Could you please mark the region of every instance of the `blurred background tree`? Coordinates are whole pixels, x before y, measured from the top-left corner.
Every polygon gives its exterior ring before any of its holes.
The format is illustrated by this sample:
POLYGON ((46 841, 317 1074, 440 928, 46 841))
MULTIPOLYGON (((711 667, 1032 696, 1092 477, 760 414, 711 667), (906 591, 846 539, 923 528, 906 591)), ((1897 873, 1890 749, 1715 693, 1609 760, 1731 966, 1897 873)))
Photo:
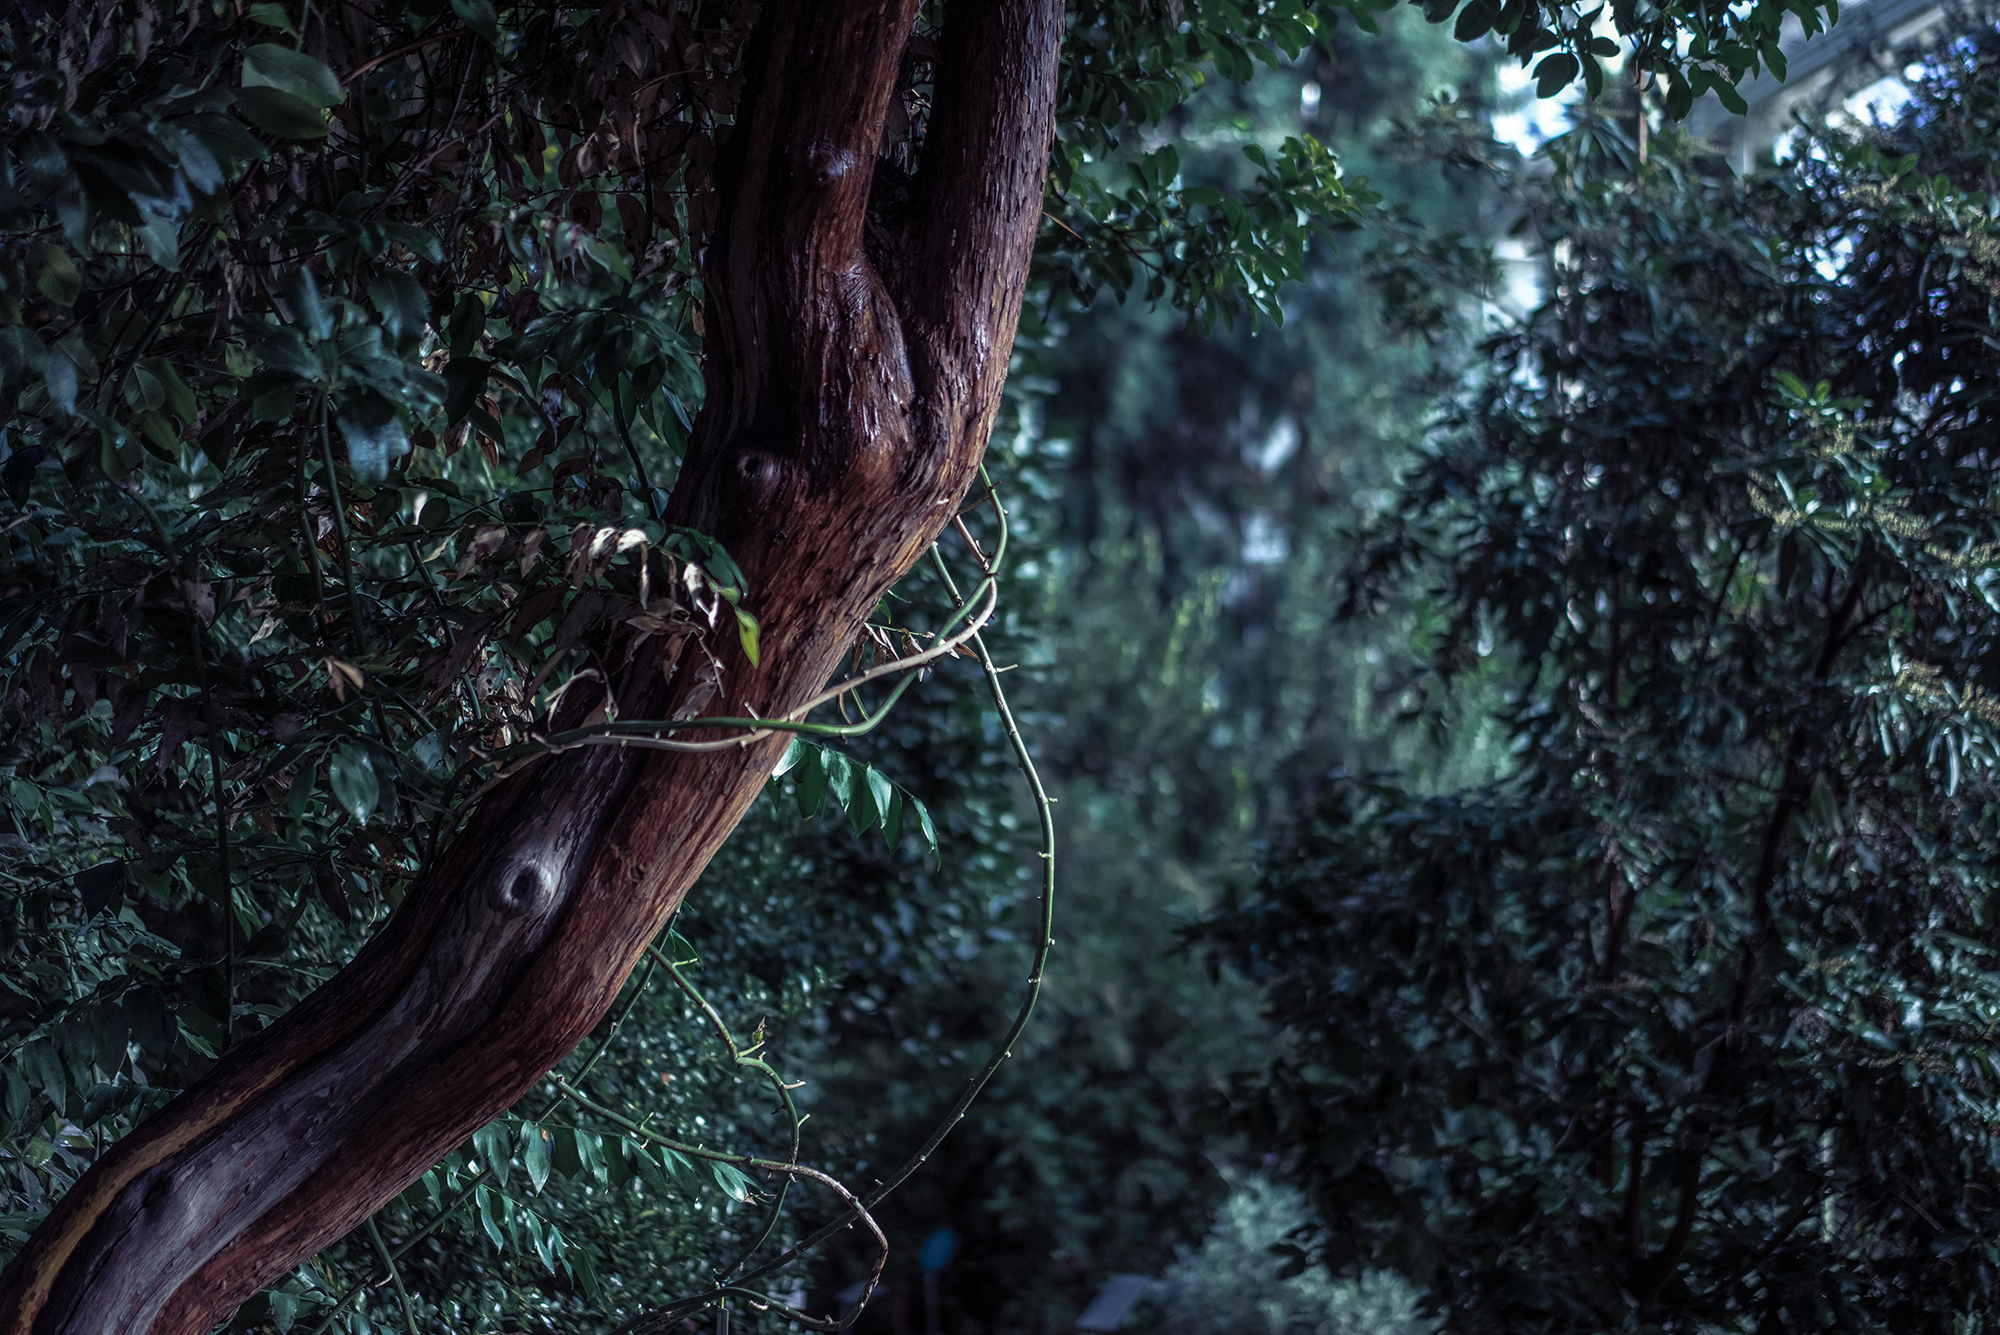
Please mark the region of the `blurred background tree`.
POLYGON ((1308 1191, 1317 1215, 1290 1246, 1337 1271, 1392 1264, 1442 1302, 1448 1330, 1479 1331, 1978 1330, 1995 1284, 1994 962, 1995 488, 1989 421, 1996 391, 2000 44, 1990 35, 1939 60, 1895 123, 1874 131, 1811 130, 1789 163, 1745 180, 1671 135, 1643 155, 1614 121, 1591 115, 1549 150, 1553 175, 1523 182, 1549 297, 1530 319, 1486 344, 1489 369, 1378 518, 1350 570, 1346 610, 1364 618, 1414 582, 1453 620, 1430 662, 1441 693, 1475 666, 1468 645, 1505 667, 1509 767, 1494 782, 1433 792, 1387 776, 1326 784, 1263 875, 1202 928, 1209 947, 1265 984, 1282 1055, 1233 1088, 1234 1125, 1308 1191))
POLYGON ((1217 1214, 1215 1225, 1198 1249, 1183 1252, 1146 1297, 1157 1328, 1203 1332, 1248 1332, 1272 1335, 1431 1335, 1438 1322, 1419 1313, 1417 1291, 1391 1271, 1375 1271, 1360 1279, 1334 1279, 1321 1267, 1289 1273, 1279 1248, 1311 1218, 1297 1190, 1252 1177, 1239 1182, 1217 1214))

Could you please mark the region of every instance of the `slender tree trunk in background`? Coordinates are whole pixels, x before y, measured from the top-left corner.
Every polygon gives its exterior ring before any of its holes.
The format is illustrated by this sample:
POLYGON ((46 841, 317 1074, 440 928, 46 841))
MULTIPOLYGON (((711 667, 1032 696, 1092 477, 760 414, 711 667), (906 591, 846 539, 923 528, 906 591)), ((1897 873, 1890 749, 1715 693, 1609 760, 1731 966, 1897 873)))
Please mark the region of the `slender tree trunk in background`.
MULTIPOLYGON (((779 715, 823 685, 863 618, 940 532, 974 475, 992 426, 1027 276, 1051 138, 1062 15, 1059 0, 952 0, 943 37, 936 105, 911 200, 899 218, 869 215, 875 161, 917 0, 793 0, 775 5, 752 44, 745 100, 720 173, 722 211, 707 259, 707 398, 668 518, 717 536, 745 569, 764 630, 759 669, 730 648, 710 713, 779 715)), ((753 800, 784 743, 779 739, 700 755, 589 748, 546 759, 489 795, 424 885, 348 967, 104 1156, 63 1198, 0 1282, 0 1329, 18 1335, 196 1335, 313 1253, 359 1225, 453 1147, 517 1100, 598 1023, 638 957, 753 800)), ((618 693, 625 718, 664 717, 682 701, 643 651, 618 693)))

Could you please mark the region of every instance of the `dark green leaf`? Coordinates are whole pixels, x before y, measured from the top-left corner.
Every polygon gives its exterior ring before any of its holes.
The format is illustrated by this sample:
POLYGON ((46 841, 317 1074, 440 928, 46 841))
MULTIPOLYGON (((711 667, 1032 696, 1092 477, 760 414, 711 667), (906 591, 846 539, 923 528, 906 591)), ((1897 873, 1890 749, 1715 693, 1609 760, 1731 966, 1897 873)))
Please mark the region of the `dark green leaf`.
POLYGON ((709 1161, 708 1166, 717 1186, 729 1197, 741 1203, 749 1203, 753 1197, 749 1180, 742 1172, 732 1165, 716 1161, 709 1161))
POLYGON ((870 777, 876 772, 870 767, 855 761, 851 768, 850 790, 846 804, 846 816, 855 833, 863 833, 874 827, 880 817, 870 777))
MULTIPOLYGON (((301 266, 291 270, 282 283, 280 291, 290 309, 292 320, 314 340, 326 340, 332 336, 336 323, 335 313, 322 295, 317 280, 309 268, 301 266)), ((313 371, 318 370, 308 357, 304 364, 313 371)))
POLYGON ((486 41, 489 45, 497 47, 499 43, 498 21, 492 0, 451 0, 451 7, 468 28, 486 41))
POLYGON ((391 463, 410 452, 410 442, 400 417, 387 400, 376 394, 365 394, 343 400, 336 420, 347 445, 349 463, 358 479, 368 484, 386 479, 391 463))
POLYGON ((79 894, 86 917, 94 917, 121 900, 126 881, 126 870, 123 860, 111 860, 97 865, 75 875, 74 884, 79 894))
POLYGON ((576 1178, 583 1170, 583 1162, 578 1147, 574 1128, 560 1127, 553 1130, 550 1141, 552 1169, 558 1175, 565 1178, 576 1178))
POLYGON ((835 803, 844 809, 850 806, 852 797, 853 773, 851 762, 843 753, 829 749, 824 754, 827 789, 835 803))
POLYGON ((256 22, 275 27, 297 39, 299 35, 283 4, 266 2, 251 5, 247 12, 249 18, 256 22))
POLYGON ((540 1193, 546 1182, 552 1167, 552 1134, 533 1122, 524 1122, 522 1129, 522 1159, 535 1192, 540 1193))
POLYGON ((67 1077, 63 1063, 52 1041, 45 1037, 31 1041, 22 1048, 20 1059, 24 1073, 33 1087, 42 1091, 59 1110, 63 1108, 67 1095, 67 1077))
POLYGON ((504 1188, 509 1174, 512 1148, 503 1123, 495 1120, 475 1132, 472 1139, 475 1151, 483 1166, 492 1172, 496 1181, 504 1188))
POLYGON ((797 765, 796 794, 801 817, 809 819, 817 816, 824 807, 829 787, 829 777, 826 754, 822 748, 813 746, 801 757, 797 765))
POLYGON ((600 1279, 596 1267, 595 1254, 588 1243, 576 1243, 567 1254, 567 1259, 579 1286, 593 1303, 601 1299, 600 1279))
POLYGON ((52 403, 66 416, 76 413, 78 378, 74 364, 64 355, 59 352, 48 357, 44 370, 45 383, 52 403))
POLYGON ((122 1002, 134 1040, 149 1056, 162 1061, 171 1053, 178 1034, 178 1022, 159 991, 151 987, 139 987, 126 992, 122 1002))
POLYGON ((918 819, 920 829, 926 842, 929 853, 942 864, 935 827, 926 805, 913 795, 908 798, 908 804, 914 811, 918 819))
MULTIPOLYGON (((485 390, 494 363, 477 358, 455 356, 443 371, 446 387, 444 405, 447 421, 455 423, 464 418, 479 401, 485 390)), ((452 323, 457 324, 456 314, 452 323)))
POLYGON ((380 784, 367 750, 350 744, 335 752, 329 764, 329 784, 336 801, 357 823, 366 824, 380 802, 380 784))
POLYGON ((163 127, 163 136, 170 138, 175 145, 178 161, 192 188, 204 194, 213 194, 221 189, 227 179, 217 157, 199 135, 177 126, 163 127))
POLYGON ((1536 95, 1542 98, 1551 98, 1578 75, 1579 67, 1577 59, 1566 51, 1545 57, 1535 69, 1536 95))
POLYGON ((677 1187, 691 1199, 698 1198, 701 1192, 701 1181, 688 1157, 662 1146, 659 1151, 664 1165, 677 1187))
POLYGON ((885 818, 895 800, 895 788, 887 777, 871 766, 864 770, 864 786, 869 795, 875 812, 879 818, 885 818))
POLYGON ((258 44, 246 49, 243 59, 244 89, 264 88, 276 90, 313 109, 330 108, 342 102, 345 96, 335 75, 321 62, 303 53, 273 44, 258 44))
POLYGON ((162 406, 190 425, 195 421, 198 413, 198 404, 195 394, 180 376, 175 367, 165 357, 148 357, 140 365, 153 379, 160 389, 160 404, 151 406, 162 406))
POLYGON ((608 1170, 603 1151, 602 1138, 596 1133, 578 1127, 574 1133, 576 1150, 582 1170, 588 1173, 601 1185, 608 1183, 608 1170))
POLYGON ((484 329, 487 309, 477 296, 467 292, 461 297, 451 313, 446 330, 453 359, 468 357, 476 348, 484 329))
POLYGON ((1491 29, 1499 14, 1498 6, 1485 0, 1474 0, 1461 11, 1453 29, 1453 37, 1460 42, 1469 42, 1475 40, 1491 29))
POLYGON ((795 733, 771 774, 774 779, 791 771, 804 757, 810 746, 795 733))
POLYGON ((58 305, 67 308, 73 306, 81 290, 82 279, 68 253, 60 246, 47 241, 34 248, 40 266, 35 279, 38 290, 58 305))
POLYGON ((428 323, 428 306, 421 287, 411 275, 401 270, 388 270, 377 276, 368 287, 369 298, 384 317, 384 324, 392 340, 400 341, 421 334, 428 323))
POLYGON ((326 137, 330 130, 331 119, 327 112, 289 93, 270 87, 245 87, 237 91, 236 106, 252 124, 269 134, 285 139, 308 140, 326 137))

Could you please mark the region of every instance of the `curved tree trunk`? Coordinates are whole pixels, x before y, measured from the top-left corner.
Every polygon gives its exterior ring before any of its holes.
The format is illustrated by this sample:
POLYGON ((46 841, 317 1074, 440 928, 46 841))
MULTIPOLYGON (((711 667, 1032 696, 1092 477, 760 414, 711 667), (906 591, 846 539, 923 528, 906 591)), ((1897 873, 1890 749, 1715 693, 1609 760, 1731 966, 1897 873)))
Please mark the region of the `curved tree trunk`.
MULTIPOLYGON (((753 42, 746 96, 721 174, 722 212, 707 260, 707 399, 668 517, 718 537, 747 572, 764 629, 760 669, 721 645, 722 691, 707 713, 780 715, 822 685, 863 618, 941 530, 973 477, 993 422, 1026 280, 1051 138, 1061 11, 1059 0, 951 0, 923 165, 903 219, 869 215, 877 151, 917 0, 782 0, 753 42)), ((784 741, 696 754, 588 748, 548 758, 489 795, 436 870, 347 968, 100 1159, 61 1201, 0 1281, 0 1329, 18 1335, 196 1335, 304 1259, 360 1224, 469 1134, 511 1105, 598 1023, 637 959, 759 791, 784 741)), ((643 653, 618 694, 626 717, 665 717, 682 698, 643 653)))

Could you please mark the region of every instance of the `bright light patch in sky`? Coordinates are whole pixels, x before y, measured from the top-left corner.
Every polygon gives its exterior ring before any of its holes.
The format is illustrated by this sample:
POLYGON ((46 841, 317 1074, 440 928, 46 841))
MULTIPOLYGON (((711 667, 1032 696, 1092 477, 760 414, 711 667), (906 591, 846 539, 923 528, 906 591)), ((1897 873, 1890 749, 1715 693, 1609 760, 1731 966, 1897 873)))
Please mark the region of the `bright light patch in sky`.
POLYGON ((1496 139, 1513 146, 1524 155, 1531 155, 1545 143, 1569 129, 1568 108, 1582 95, 1580 84, 1572 84, 1550 99, 1537 98, 1533 93, 1534 76, 1530 70, 1508 61, 1497 72, 1503 110, 1491 118, 1496 139))

